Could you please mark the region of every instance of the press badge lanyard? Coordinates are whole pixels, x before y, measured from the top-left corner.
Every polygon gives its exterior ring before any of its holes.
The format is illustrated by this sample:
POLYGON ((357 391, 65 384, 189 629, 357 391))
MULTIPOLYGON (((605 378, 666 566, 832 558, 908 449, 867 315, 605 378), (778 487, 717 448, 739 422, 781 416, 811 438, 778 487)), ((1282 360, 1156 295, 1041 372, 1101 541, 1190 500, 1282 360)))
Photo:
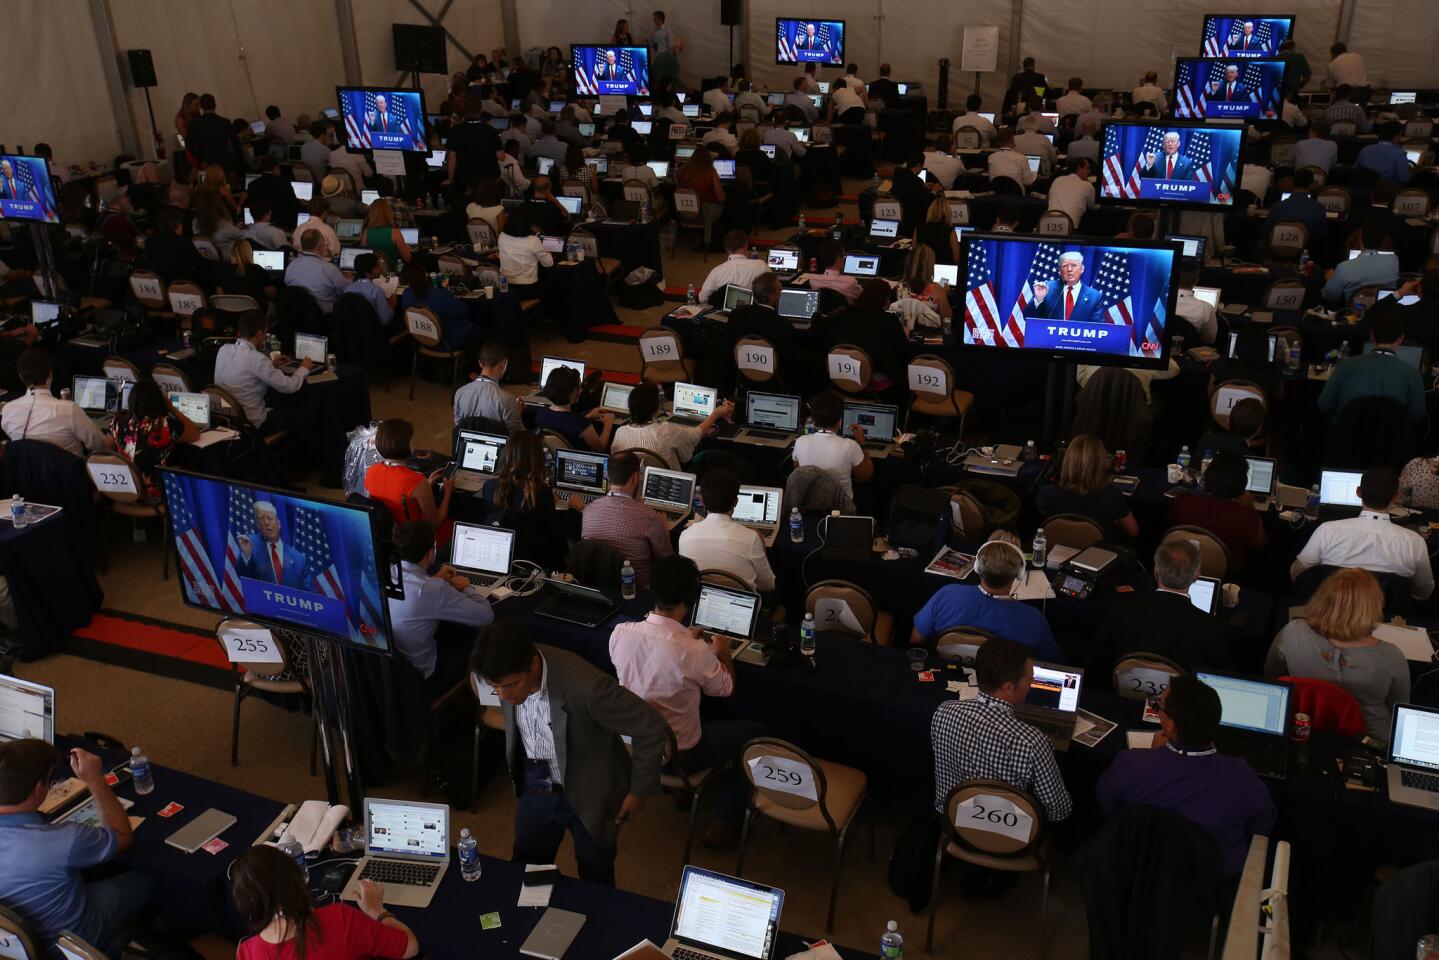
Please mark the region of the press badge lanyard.
POLYGON ((1214 755, 1218 752, 1213 746, 1209 748, 1201 750, 1187 750, 1171 742, 1166 744, 1167 748, 1171 751, 1179 755, 1189 757, 1200 757, 1214 755))

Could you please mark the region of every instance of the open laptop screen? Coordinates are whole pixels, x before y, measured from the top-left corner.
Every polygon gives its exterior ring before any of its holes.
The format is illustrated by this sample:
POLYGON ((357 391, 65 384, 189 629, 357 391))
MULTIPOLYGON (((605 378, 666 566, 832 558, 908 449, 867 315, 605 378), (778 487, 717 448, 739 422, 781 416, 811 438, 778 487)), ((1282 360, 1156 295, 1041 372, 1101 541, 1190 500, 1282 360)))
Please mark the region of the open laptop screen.
POLYGON ((0 675, 0 741, 31 738, 42 739, 49 744, 54 742, 55 693, 52 688, 5 675, 0 675))
POLYGON ((74 402, 84 410, 96 413, 116 412, 119 396, 118 383, 105 377, 79 375, 74 378, 72 392, 74 402))
POLYGON ((1209 673, 1197 672, 1195 677, 1218 692, 1221 703, 1221 726, 1280 736, 1285 735, 1288 713, 1289 687, 1284 684, 1209 673))
POLYGON ((1391 744, 1391 760, 1403 764, 1439 770, 1439 712, 1417 708, 1409 705, 1399 704, 1395 706, 1391 744))
POLYGON ((460 469, 482 473, 492 474, 496 472, 498 457, 507 441, 506 437, 500 435, 461 430, 457 439, 455 454, 455 459, 460 469))
POLYGON ((646 502, 679 509, 688 509, 692 504, 694 491, 695 475, 679 471, 675 471, 653 467, 649 467, 645 469, 642 499, 646 502))
POLYGON ((756 524, 773 524, 779 520, 783 492, 780 488, 751 486, 742 485, 739 489, 736 505, 731 515, 735 521, 756 524))
POLYGON ((488 574, 501 575, 509 573, 515 537, 515 531, 485 525, 457 522, 454 526, 451 555, 451 562, 456 568, 477 571, 488 574))
POLYGON ((1274 475, 1275 461, 1269 458, 1253 457, 1245 457, 1247 465, 1247 473, 1246 492, 1263 496, 1271 494, 1274 488, 1274 475))
POLYGON ((1204 237, 1196 236, 1175 235, 1171 234, 1168 238, 1171 242, 1176 242, 1180 244, 1182 249, 1182 256, 1187 259, 1202 260, 1204 254, 1206 241, 1204 237))
POLYGON ((732 311, 741 306, 752 304, 754 300, 754 295, 752 289, 735 284, 727 284, 724 291, 723 306, 724 311, 732 311))
POLYGON ((42 329, 57 321, 60 316, 62 306, 59 302, 36 300, 31 300, 32 314, 32 324, 42 329))
POLYGON ((1215 578, 1200 577, 1193 582, 1188 591, 1189 598, 1193 606, 1204 613, 1213 614, 1216 609, 1215 602, 1219 585, 1219 581, 1215 578))
POLYGON ((1035 662, 1034 679, 1026 698, 1025 705, 1073 713, 1078 707, 1082 677, 1082 670, 1035 662))
POLYGON ((606 491, 607 483, 608 458, 606 454, 560 449, 555 452, 555 486, 560 489, 593 494, 602 494, 606 491))
POLYGON ((1363 507, 1358 489, 1362 474, 1357 472, 1325 470, 1321 472, 1320 493, 1320 504, 1329 506, 1363 507))
POLYGON ((896 426, 898 409, 895 405, 859 403, 845 403, 843 413, 842 430, 847 435, 852 425, 858 424, 865 434, 867 440, 889 442, 896 434, 896 426))
POLYGON ((368 833, 367 854, 386 854, 429 859, 441 862, 448 860, 448 809, 441 805, 379 800, 367 798, 365 804, 368 833))
POLYGON ((848 275, 870 277, 877 276, 879 264, 879 257, 875 255, 847 254, 845 260, 843 272, 848 275))
POLYGON ((760 608, 760 599, 758 594, 702 583, 693 617, 693 625, 702 629, 732 637, 749 638, 753 634, 760 608))
POLYGON ((580 216, 582 212, 582 198, 577 196, 559 195, 557 199, 566 212, 572 216, 580 216))
POLYGON ((201 393, 170 392, 169 397, 170 402, 180 414, 193 423, 202 428, 208 427, 210 423, 210 398, 208 394, 201 393))
POLYGON ((630 385, 611 382, 607 382, 603 384, 600 407, 614 411, 628 411, 628 398, 634 387, 630 385))
POLYGON ((768 394, 751 391, 746 396, 746 425, 754 427, 794 432, 799 426, 800 399, 798 396, 768 394))
POLYGON ((895 220, 877 219, 871 222, 870 236, 874 238, 885 238, 892 239, 898 236, 899 222, 895 220))
POLYGON ((706 418, 713 412, 717 398, 717 388, 700 386, 682 382, 676 382, 673 389, 672 409, 674 413, 690 417, 706 418))
POLYGON ((671 937, 686 943, 722 951, 727 955, 767 960, 773 952, 784 898, 783 891, 688 865, 684 869, 671 928, 671 937))
POLYGON ((795 320, 811 321, 818 309, 819 290, 804 288, 783 288, 777 310, 780 316, 795 320))
POLYGON ((583 382, 586 366, 582 361, 546 356, 542 360, 539 382, 542 387, 548 380, 549 375, 558 367, 565 366, 575 369, 583 382))
POLYGON ((800 250, 792 248, 782 248, 776 247, 768 250, 767 261, 770 270, 777 272, 792 272, 799 269, 800 250))

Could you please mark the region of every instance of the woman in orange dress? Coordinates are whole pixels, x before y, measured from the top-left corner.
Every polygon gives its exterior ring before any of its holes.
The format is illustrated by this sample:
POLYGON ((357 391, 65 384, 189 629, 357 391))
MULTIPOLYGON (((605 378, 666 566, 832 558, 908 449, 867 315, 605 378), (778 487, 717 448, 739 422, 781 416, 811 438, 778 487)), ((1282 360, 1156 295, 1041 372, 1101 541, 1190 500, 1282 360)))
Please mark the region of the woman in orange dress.
POLYGON ((396 524, 423 519, 435 524, 437 544, 448 543, 452 530, 448 515, 454 486, 453 476, 444 478, 440 503, 436 503, 431 483, 443 470, 438 470, 428 477, 405 464, 412 455, 413 426, 404 419, 386 419, 378 425, 374 439, 376 450, 383 459, 368 468, 365 475, 365 486, 370 498, 384 505, 396 524))

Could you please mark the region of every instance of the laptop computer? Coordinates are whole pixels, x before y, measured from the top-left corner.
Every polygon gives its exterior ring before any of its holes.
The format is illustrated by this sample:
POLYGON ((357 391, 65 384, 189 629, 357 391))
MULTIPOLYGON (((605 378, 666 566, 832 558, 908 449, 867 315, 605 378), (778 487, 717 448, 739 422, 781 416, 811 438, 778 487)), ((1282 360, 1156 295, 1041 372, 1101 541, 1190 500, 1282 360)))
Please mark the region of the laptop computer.
MULTIPOLYGON (((1267 362, 1273 363, 1278 349, 1278 336, 1272 334, 1267 337, 1267 362)), ((1230 359, 1236 359, 1239 332, 1231 331, 1229 335, 1226 355, 1230 359)))
POLYGON ((360 880, 367 879, 383 884, 383 902, 392 905, 423 908, 429 905, 446 871, 449 861, 449 805, 366 797, 364 801, 365 851, 342 893, 342 899, 357 901, 360 880))
POLYGON ((556 235, 541 235, 542 248, 547 252, 554 254, 563 254, 565 249, 565 237, 556 235))
MULTIPOLYGON (((544 356, 541 364, 538 383, 540 388, 544 386, 552 372, 558 367, 565 366, 575 369, 583 382, 586 371, 586 364, 582 361, 550 356, 544 356)), ((551 401, 537 392, 522 398, 526 404, 542 406, 552 406, 551 401)))
POLYGON ((887 219, 875 219, 870 223, 869 239, 889 241, 896 239, 899 234, 899 221, 887 219))
POLYGON ((607 493, 609 454, 581 450, 559 449, 554 452, 554 469, 553 484, 557 497, 557 508, 568 509, 568 500, 572 495, 587 504, 607 493))
POLYGON ((1387 760, 1388 796, 1392 802, 1439 811, 1439 710, 1410 704, 1395 704, 1387 760))
POLYGON ((355 264, 358 257, 367 254, 374 253, 372 249, 360 247, 345 247, 341 250, 338 264, 341 270, 354 272, 355 268, 355 264))
POLYGON ((658 180, 664 180, 668 178, 670 165, 668 161, 647 161, 646 165, 655 175, 658 180))
POLYGON ((599 177, 603 177, 608 174, 609 164, 609 158, 604 156, 598 156, 585 158, 586 165, 590 167, 594 175, 599 177))
POLYGON ((555 162, 555 158, 544 156, 540 156, 536 158, 536 164, 537 172, 541 175, 548 175, 551 171, 555 162))
POLYGON ((1203 262, 1206 242, 1206 238, 1198 236, 1192 236, 1171 234, 1168 239, 1181 245, 1181 255, 1185 258, 1203 262))
POLYGON ((878 275, 880 259, 879 255, 865 254, 846 254, 843 273, 847 275, 859 277, 874 277, 878 275))
POLYGON ((630 393, 634 390, 634 385, 611 382, 605 382, 602 386, 599 407, 601 411, 615 415, 617 425, 628 419, 628 400, 630 393))
POLYGON ((1048 736, 1054 749, 1060 751, 1067 750, 1074 732, 1083 679, 1083 670, 1079 668, 1046 663, 1036 661, 1034 665, 1034 678, 1024 703, 1015 707, 1015 716, 1035 727, 1048 736))
POLYGON ((418 245, 420 240, 420 232, 418 227, 400 227, 401 238, 407 245, 414 247, 418 245))
MULTIPOLYGON (((555 198, 571 217, 581 217, 583 210, 583 201, 581 197, 561 194, 555 198)), ((561 239, 561 252, 563 251, 563 239, 561 239)))
POLYGON ((730 641, 731 654, 736 657, 750 644, 760 617, 761 601, 758 593, 702 582, 696 603, 691 613, 691 625, 710 633, 727 637, 730 641))
POLYGON ((1220 582, 1218 578, 1200 576, 1192 583, 1188 591, 1188 595, 1192 605, 1202 612, 1212 615, 1217 612, 1220 593, 1220 582))
POLYGON ((807 288, 782 288, 777 309, 779 315, 788 319, 796 326, 809 326, 818 310, 820 290, 807 288))
POLYGON ((172 392, 168 396, 169 401, 174 408, 188 420, 203 431, 211 425, 211 410, 210 397, 204 393, 172 392))
POLYGON ((720 158, 714 160, 715 171, 722 180, 731 180, 735 179, 736 163, 733 159, 726 159, 720 158))
POLYGON ((692 508, 696 478, 694 474, 650 466, 645 468, 642 484, 642 499, 644 503, 659 512, 671 531, 689 515, 692 508))
POLYGON ((767 265, 771 271, 782 276, 783 280, 790 280, 800 271, 800 252, 797 248, 771 247, 767 254, 767 265))
POLYGON ((255 249, 252 253, 253 264, 272 274, 282 274, 285 269, 285 252, 281 250, 269 251, 255 249))
POLYGON ((777 940, 784 895, 781 889, 733 877, 688 864, 683 871, 668 939, 661 951, 678 960, 771 960, 777 940))
POLYGON ((767 548, 774 545, 781 527, 783 492, 782 488, 747 485, 740 485, 736 505, 730 516, 734 521, 756 531, 767 548))
POLYGON ((41 300, 31 300, 31 323, 43 333, 51 326, 58 323, 62 312, 62 304, 58 302, 41 300))
POLYGON ((497 473, 497 460, 507 441, 507 436, 471 430, 460 430, 457 435, 453 461, 455 488, 469 492, 479 491, 487 481, 497 473))
POLYGON ((1246 456, 1247 472, 1246 491, 1252 495, 1254 508, 1261 511, 1267 510, 1274 491, 1276 462, 1273 458, 1246 456))
POLYGON ((795 439, 799 426, 801 400, 800 396, 775 394, 752 391, 746 394, 745 415, 745 426, 735 433, 735 440, 762 446, 781 448, 789 446, 795 439))
POLYGON ((697 148, 694 144, 682 144, 676 146, 674 155, 676 161, 687 160, 692 157, 697 148))
MULTIPOLYGON (((1390 348, 1396 355, 1418 371, 1422 376, 1427 371, 1428 365, 1425 349, 1422 345, 1405 343, 1390 348)), ((1366 341, 1363 346, 1363 354, 1373 353, 1375 346, 1372 341, 1366 341)))
POLYGON ((847 435, 853 425, 859 425, 865 436, 864 446, 873 459, 883 459, 889 456, 895 448, 894 439, 897 434, 898 409, 896 405, 852 401, 844 403, 842 425, 842 432, 847 435))
POLYGON ((0 673, 0 741, 34 738, 54 744, 55 692, 53 688, 0 673))
POLYGON ((592 628, 598 627, 610 619, 618 610, 616 604, 601 590, 568 581, 546 578, 546 582, 555 590, 533 610, 537 615, 592 628))
POLYGON ((509 575, 514 552, 515 532, 504 528, 456 521, 451 542, 450 564, 468 579, 482 593, 491 599, 504 599, 489 596, 509 575))
POLYGON ((309 202, 313 197, 314 183, 307 181, 292 181, 290 185, 295 198, 300 201, 309 202))
POLYGON ((1244 759, 1259 775, 1276 779, 1284 779, 1287 767, 1287 742, 1290 724, 1289 702, 1291 689, 1286 683, 1217 673, 1195 672, 1198 679, 1216 690, 1221 700, 1221 722, 1215 738, 1215 746, 1221 752, 1244 759))
POLYGON ((671 422, 688 426, 698 426, 713 412, 718 401, 718 392, 717 388, 676 381, 673 386, 672 409, 667 419, 671 422))
POLYGON ((752 289, 736 284, 727 284, 724 290, 722 305, 718 313, 727 316, 730 312, 738 307, 753 303, 755 298, 752 289))
POLYGON ((75 375, 72 385, 72 396, 75 403, 83 409, 88 416, 106 430, 120 407, 120 380, 99 376, 75 375))
POLYGON ((445 166, 447 155, 447 150, 436 148, 431 150, 429 155, 426 158, 427 167, 431 169, 439 169, 445 166))
POLYGON ((874 552, 874 518, 866 516, 845 516, 831 515, 821 520, 819 530, 823 544, 823 557, 827 559, 850 560, 865 560, 871 558, 874 552))
POLYGON ((936 264, 932 274, 932 278, 933 282, 943 285, 954 286, 958 285, 958 265, 950 264, 936 264))
POLYGON ((325 369, 328 350, 328 336, 300 333, 295 333, 294 358, 285 364, 283 368, 288 374, 297 370, 301 362, 307 359, 314 363, 314 371, 325 369))
POLYGON ((763 143, 758 147, 764 155, 771 160, 775 159, 777 155, 777 144, 763 143))
POLYGON ((1320 505, 1328 507, 1362 508, 1363 504, 1359 494, 1358 489, 1362 476, 1362 472, 1331 470, 1321 471, 1320 490, 1320 505))

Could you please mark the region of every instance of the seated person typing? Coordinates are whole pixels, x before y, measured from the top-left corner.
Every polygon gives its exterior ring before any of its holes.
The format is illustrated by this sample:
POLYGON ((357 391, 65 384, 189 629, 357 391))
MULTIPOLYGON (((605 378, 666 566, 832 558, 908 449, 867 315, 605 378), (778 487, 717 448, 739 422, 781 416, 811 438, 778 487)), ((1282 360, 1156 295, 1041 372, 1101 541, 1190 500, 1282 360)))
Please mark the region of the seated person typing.
POLYGON ((726 261, 712 269, 706 277, 699 292, 699 301, 718 306, 721 300, 716 295, 722 296, 726 286, 732 284, 749 289, 756 277, 768 271, 766 261, 749 257, 748 233, 741 229, 732 229, 725 234, 724 243, 728 255, 726 261))
POLYGON ((614 414, 595 408, 584 414, 573 409, 581 394, 581 378, 574 368, 561 365, 552 370, 541 393, 551 404, 547 407, 540 407, 535 418, 536 430, 549 429, 561 434, 572 448, 604 452, 610 448, 614 430, 614 414))
POLYGON ((711 469, 699 480, 707 516, 689 525, 679 536, 678 553, 693 561, 700 570, 719 569, 743 581, 747 589, 765 592, 775 589, 775 577, 759 534, 754 530, 734 521, 730 516, 738 501, 740 483, 734 473, 723 469, 711 469))
POLYGON ((819 467, 834 477, 844 490, 848 502, 854 503, 853 481, 867 483, 873 476, 874 464, 863 444, 864 436, 862 428, 857 424, 851 425, 850 436, 843 436, 838 432, 842 423, 844 400, 834 391, 825 391, 815 396, 811 403, 811 415, 817 432, 797 437, 791 458, 796 467, 811 466, 819 467))
POLYGON ((655 419, 661 408, 661 394, 657 385, 648 382, 637 385, 628 396, 629 422, 614 431, 613 450, 617 452, 634 448, 650 450, 663 458, 670 469, 678 469, 692 458, 701 438, 722 419, 733 417, 734 403, 727 400, 719 403, 704 421, 694 426, 655 419))
POLYGON ((667 526, 658 513, 638 498, 642 476, 638 458, 628 451, 611 455, 609 463, 609 489, 606 495, 595 500, 584 508, 582 515, 582 539, 606 542, 632 563, 635 570, 637 583, 640 588, 647 586, 652 565, 657 560, 673 552, 667 526))
POLYGON ((485 418, 504 424, 507 433, 524 428, 517 399, 502 388, 501 383, 508 369, 509 356, 507 347, 499 341, 491 341, 484 344, 479 353, 480 376, 456 390, 453 403, 454 420, 457 425, 469 418, 485 418))
POLYGON ((1234 404, 1230 411, 1228 429, 1213 429, 1203 435, 1194 449, 1201 451, 1211 451, 1216 455, 1222 452, 1231 453, 1241 456, 1264 456, 1266 444, 1263 435, 1265 424, 1265 407, 1257 398, 1249 397, 1234 404))
POLYGON ((112 441, 75 401, 57 398, 51 391, 52 365, 49 354, 38 348, 30 347, 21 352, 17 362, 19 376, 26 389, 24 395, 5 404, 0 414, 0 426, 11 441, 26 439, 46 442, 78 457, 97 451, 113 449, 112 441))
POLYGON ((216 384, 228 390, 240 405, 250 423, 263 434, 268 435, 290 427, 293 421, 289 410, 270 408, 266 402, 267 390, 273 389, 282 394, 295 393, 303 386, 314 364, 310 359, 302 360, 293 373, 287 374, 280 369, 283 359, 273 359, 262 352, 267 336, 266 320, 258 310, 250 310, 240 314, 236 341, 220 348, 216 357, 214 380, 216 384))
POLYGON ((464 677, 475 629, 489 625, 495 618, 488 600, 476 592, 467 579, 444 564, 433 576, 426 572, 436 564, 435 527, 427 520, 418 520, 397 524, 392 537, 400 556, 405 598, 388 600, 396 648, 424 678, 426 696, 433 701, 464 677))
POLYGON ((1416 368, 1397 355, 1396 348, 1404 343, 1403 318, 1391 312, 1378 312, 1370 321, 1372 351, 1347 358, 1335 367, 1319 396, 1317 403, 1320 410, 1332 419, 1339 418, 1349 403, 1360 398, 1379 396, 1387 397, 1401 406, 1411 422, 1421 420, 1426 413, 1425 387, 1421 376, 1416 368))
POLYGON ((1245 571, 1252 551, 1262 550, 1267 545, 1267 537, 1260 514, 1253 508, 1253 497, 1247 491, 1248 466, 1242 456, 1227 451, 1214 454, 1203 478, 1203 492, 1186 492, 1174 499, 1170 508, 1170 526, 1198 526, 1214 534, 1224 545, 1228 553, 1226 575, 1229 580, 1239 580, 1245 571))

